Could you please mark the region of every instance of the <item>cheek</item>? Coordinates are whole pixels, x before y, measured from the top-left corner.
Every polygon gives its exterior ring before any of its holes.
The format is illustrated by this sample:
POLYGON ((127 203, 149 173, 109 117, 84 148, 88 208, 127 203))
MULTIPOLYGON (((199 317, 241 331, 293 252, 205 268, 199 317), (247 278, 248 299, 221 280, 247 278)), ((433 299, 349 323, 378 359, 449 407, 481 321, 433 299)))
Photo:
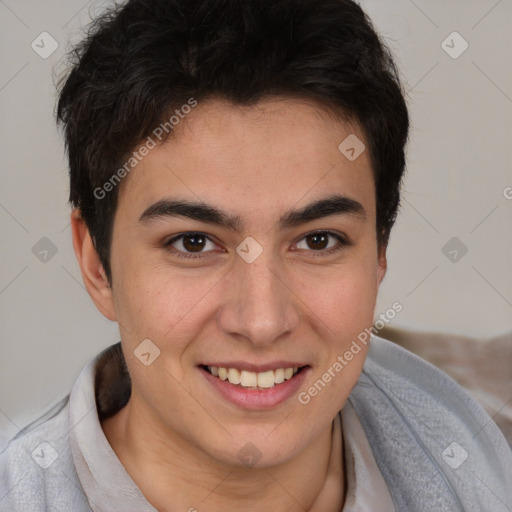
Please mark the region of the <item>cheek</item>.
POLYGON ((127 327, 123 337, 131 345, 135 345, 145 338, 149 338, 163 351, 175 354, 184 351, 189 341, 197 336, 210 311, 212 302, 221 301, 215 285, 219 280, 219 275, 210 273, 179 275, 168 268, 162 268, 158 265, 152 266, 139 261, 134 272, 126 272, 115 292, 117 299, 116 310, 120 323, 127 327))
POLYGON ((358 269, 354 267, 351 272, 339 273, 320 294, 310 295, 308 304, 320 320, 317 323, 317 331, 321 333, 321 342, 325 351, 321 358, 316 378, 325 383, 325 387, 321 384, 320 391, 316 388, 304 391, 311 396, 316 396, 315 402, 320 414, 324 414, 326 419, 343 405, 360 376, 368 350, 369 336, 368 331, 373 324, 374 311, 377 290, 375 269, 362 267, 358 269))
POLYGON ((156 322, 156 318, 166 318, 168 326, 172 325, 171 313, 180 291, 168 285, 155 270, 156 266, 150 252, 141 248, 131 249, 135 246, 123 233, 121 228, 114 235, 112 243, 112 252, 113 292, 117 315, 120 323, 126 326, 129 336, 157 337, 158 331, 152 328, 160 324, 156 322), (169 306, 164 317, 164 303, 169 306), (148 332, 148 326, 152 327, 148 332))
POLYGON ((361 329, 372 324, 377 293, 377 282, 376 263, 368 261, 367 265, 363 262, 342 267, 333 271, 327 279, 309 279, 301 281, 305 296, 304 300, 311 309, 332 330, 331 335, 337 334, 344 338, 348 335, 357 335, 361 329))

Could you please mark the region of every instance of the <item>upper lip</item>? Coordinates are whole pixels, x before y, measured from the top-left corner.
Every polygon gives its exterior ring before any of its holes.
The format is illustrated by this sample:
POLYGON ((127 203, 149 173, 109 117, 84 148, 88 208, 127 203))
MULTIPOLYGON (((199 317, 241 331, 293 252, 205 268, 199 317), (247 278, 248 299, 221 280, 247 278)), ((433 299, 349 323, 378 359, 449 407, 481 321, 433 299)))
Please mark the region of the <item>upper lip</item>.
POLYGON ((228 361, 201 363, 200 366, 218 367, 227 368, 235 368, 235 369, 258 373, 284 368, 299 368, 308 365, 302 362, 292 361, 275 361, 267 363, 257 364, 250 363, 246 361, 228 361))

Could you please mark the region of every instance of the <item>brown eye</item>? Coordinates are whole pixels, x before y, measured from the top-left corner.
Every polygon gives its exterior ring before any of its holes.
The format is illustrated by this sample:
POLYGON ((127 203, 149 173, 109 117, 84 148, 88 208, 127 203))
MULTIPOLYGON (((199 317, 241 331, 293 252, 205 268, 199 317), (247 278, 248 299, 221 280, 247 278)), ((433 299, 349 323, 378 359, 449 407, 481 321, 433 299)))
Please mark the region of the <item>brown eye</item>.
POLYGON ((340 250, 347 246, 351 245, 350 242, 340 235, 332 232, 324 231, 318 231, 320 232, 310 233, 302 238, 296 246, 300 249, 304 249, 308 252, 324 254, 329 254, 340 250), (304 242, 305 247, 300 247, 300 244, 304 242), (332 240, 337 241, 338 244, 330 242, 332 240))
POLYGON ((183 236, 182 242, 183 246, 187 251, 194 252, 199 252, 203 249, 206 242, 206 237, 200 234, 195 234, 191 235, 183 236))
POLYGON ((306 238, 308 245, 311 249, 318 250, 323 250, 327 247, 330 235, 321 233, 322 234, 318 234, 308 235, 306 238))
POLYGON ((203 249, 207 248, 207 244, 211 244, 212 248, 215 248, 215 244, 203 233, 197 233, 194 232, 190 233, 186 233, 175 237, 168 242, 164 244, 164 247, 172 253, 179 257, 192 258, 204 257, 205 253, 212 252, 208 250, 206 251, 203 249))

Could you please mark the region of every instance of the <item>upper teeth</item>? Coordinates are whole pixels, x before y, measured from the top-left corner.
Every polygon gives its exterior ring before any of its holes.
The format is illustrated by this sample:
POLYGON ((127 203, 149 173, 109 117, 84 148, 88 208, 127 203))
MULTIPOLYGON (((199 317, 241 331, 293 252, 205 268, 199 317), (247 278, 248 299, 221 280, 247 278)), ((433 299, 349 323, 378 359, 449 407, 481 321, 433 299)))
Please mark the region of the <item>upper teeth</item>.
POLYGON ((209 366, 207 367, 211 374, 223 380, 228 380, 231 384, 240 385, 244 387, 252 387, 269 388, 293 377, 298 371, 298 367, 283 368, 257 373, 244 370, 240 370, 233 368, 227 368, 221 367, 209 366))

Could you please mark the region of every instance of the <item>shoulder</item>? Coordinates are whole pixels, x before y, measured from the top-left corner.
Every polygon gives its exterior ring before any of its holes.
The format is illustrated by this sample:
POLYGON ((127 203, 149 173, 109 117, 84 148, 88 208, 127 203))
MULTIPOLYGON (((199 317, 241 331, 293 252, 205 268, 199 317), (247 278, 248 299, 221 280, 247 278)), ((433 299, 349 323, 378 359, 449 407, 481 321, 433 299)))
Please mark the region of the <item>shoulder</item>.
POLYGON ((427 495, 451 495, 446 502, 460 505, 462 510, 507 510, 502 504, 512 504, 512 452, 500 430, 480 405, 458 384, 449 376, 428 362, 390 341, 373 336, 361 376, 351 394, 350 399, 357 412, 388 485, 397 487, 396 492, 402 496, 404 506, 422 494, 427 495), (410 495, 403 489, 410 485, 410 495))
MULTIPOLYGON (((477 422, 480 428, 486 426, 490 435, 494 435, 500 432, 489 416, 473 397, 451 377, 435 366, 415 354, 388 340, 375 336, 372 340, 364 366, 362 382, 376 387, 389 394, 389 399, 394 403, 407 402, 408 406, 412 408, 410 412, 429 409, 442 410, 447 413, 443 417, 446 424, 456 424, 461 422, 466 426, 477 422)), ((432 415, 423 416, 422 420, 428 424, 434 422, 432 415)))
POLYGON ((68 407, 69 395, 36 420, 21 430, 15 437, 10 440, 0 454, 0 512, 42 512, 48 510, 56 511, 73 510, 83 512, 90 510, 80 487, 73 463, 69 442, 68 407))

